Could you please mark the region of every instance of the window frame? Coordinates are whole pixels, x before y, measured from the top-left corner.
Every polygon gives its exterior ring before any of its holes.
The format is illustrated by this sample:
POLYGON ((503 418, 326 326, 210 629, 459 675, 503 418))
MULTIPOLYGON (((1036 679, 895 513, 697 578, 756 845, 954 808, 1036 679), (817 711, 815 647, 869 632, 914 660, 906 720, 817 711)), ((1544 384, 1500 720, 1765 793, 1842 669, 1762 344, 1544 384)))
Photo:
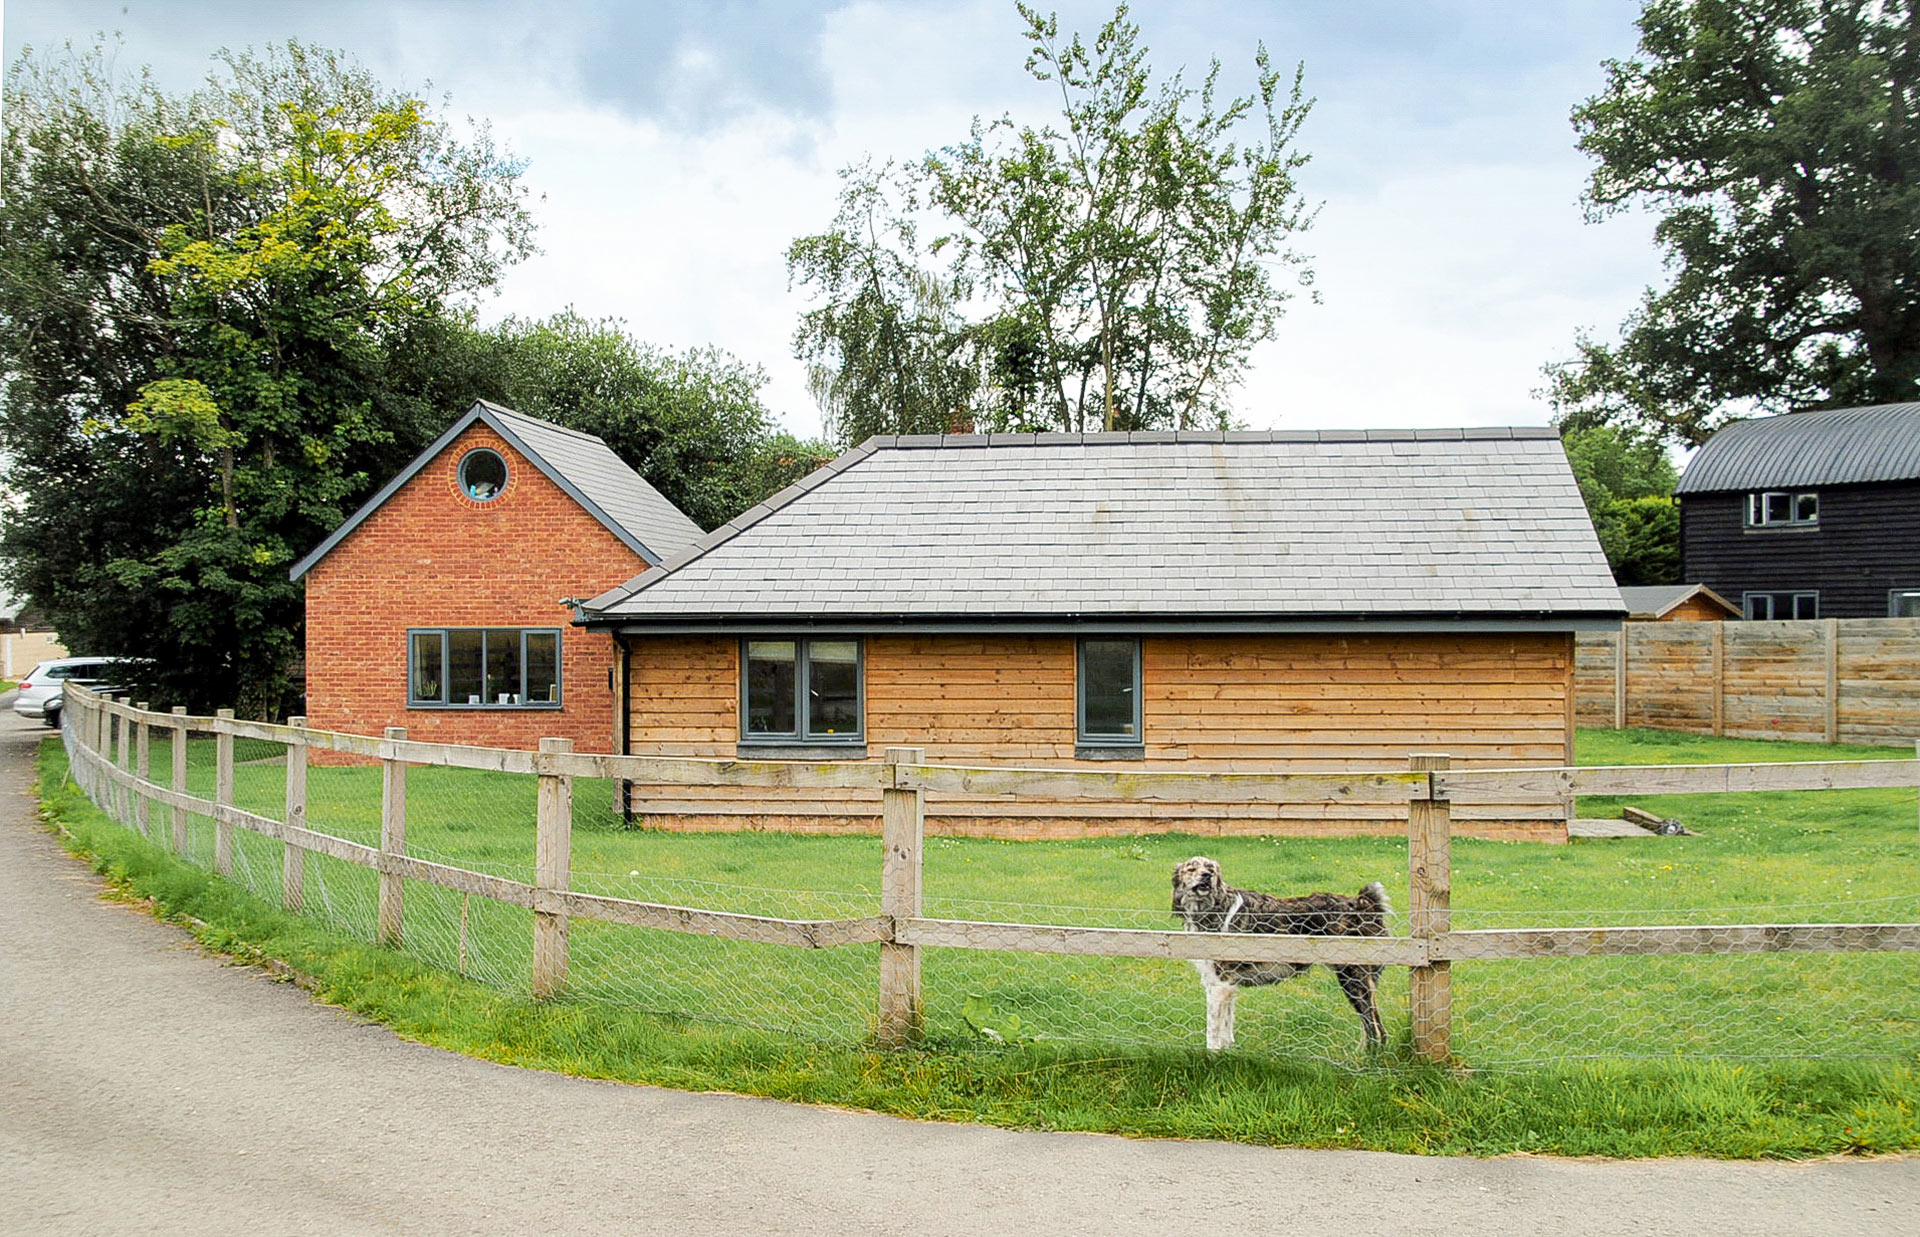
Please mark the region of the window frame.
POLYGON ((1743 621, 1814 621, 1820 619, 1819 602, 1820 594, 1818 590, 1749 590, 1742 593, 1741 607, 1743 621), (1775 614, 1780 599, 1785 599, 1789 607, 1797 611, 1802 599, 1811 599, 1813 613, 1803 619, 1794 613, 1782 619, 1775 614), (1755 601, 1766 599, 1768 612, 1764 617, 1754 614, 1755 601))
POLYGON ((489 446, 482 445, 470 448, 461 455, 456 465, 455 484, 463 496, 476 503, 491 503, 503 495, 511 482, 512 470, 505 457, 501 452, 489 446), (492 457, 500 464, 501 482, 494 492, 483 497, 473 493, 466 476, 468 465, 482 455, 492 457))
POLYGON ((813 636, 769 635, 741 638, 738 643, 737 741, 739 747, 762 750, 807 748, 856 749, 864 754, 866 742, 865 639, 858 636, 813 636), (794 695, 795 731, 756 734, 749 731, 749 648, 756 642, 786 642, 794 644, 794 695), (859 727, 851 733, 814 734, 811 730, 811 692, 806 689, 811 667, 811 645, 817 643, 853 643, 855 651, 855 709, 859 727))
POLYGON ((1902 598, 1913 598, 1916 603, 1916 610, 1920 611, 1920 588, 1893 588, 1888 590, 1888 617, 1920 617, 1920 613, 1913 615, 1904 615, 1900 613, 1899 603, 1902 598))
POLYGON ((1744 523, 1746 528, 1776 530, 1792 529, 1809 530, 1819 527, 1819 491, 1768 490, 1748 492, 1745 506, 1744 523), (1767 513, 1768 499, 1785 498, 1788 510, 1786 518, 1772 519, 1767 513), (1798 514, 1801 503, 1811 501, 1813 510, 1811 515, 1803 517, 1798 514))
POLYGON ((1076 713, 1075 746, 1077 759, 1144 759, 1144 736, 1143 679, 1144 675, 1143 641, 1139 637, 1094 636, 1077 638, 1075 677, 1076 713), (1132 736, 1089 734, 1087 727, 1087 645, 1092 642, 1130 644, 1133 652, 1132 683, 1128 690, 1132 698, 1132 736))
POLYGON ((558 711, 565 706, 563 629, 556 627, 471 626, 463 625, 450 627, 408 627, 405 636, 405 676, 404 689, 407 709, 431 710, 558 711), (481 663, 486 664, 488 633, 511 630, 518 636, 519 657, 519 701, 504 704, 486 701, 476 703, 451 701, 451 677, 448 671, 451 636, 457 632, 477 632, 481 634, 481 663), (556 700, 526 700, 528 668, 527 637, 550 635, 554 640, 554 681, 556 700), (439 636, 440 658, 440 700, 416 698, 413 691, 416 670, 415 657, 416 636, 439 636))

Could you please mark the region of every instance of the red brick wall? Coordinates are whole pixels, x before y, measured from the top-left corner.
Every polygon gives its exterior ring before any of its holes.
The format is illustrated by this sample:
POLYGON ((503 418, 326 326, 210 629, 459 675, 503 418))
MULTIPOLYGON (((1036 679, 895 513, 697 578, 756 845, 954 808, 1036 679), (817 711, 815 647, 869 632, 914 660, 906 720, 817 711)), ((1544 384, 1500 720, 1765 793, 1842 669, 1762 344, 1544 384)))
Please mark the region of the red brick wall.
POLYGON ((445 449, 306 575, 307 708, 311 726, 377 736, 385 726, 407 726, 410 739, 530 748, 545 736, 570 737, 579 751, 612 751, 616 696, 607 683, 617 658, 611 637, 570 627, 571 613, 558 599, 592 596, 643 571, 646 563, 486 426, 476 423, 445 449), (410 627, 553 627, 562 630, 562 710, 408 708, 406 632, 410 627), (485 503, 468 498, 457 484, 456 469, 466 450, 489 446, 507 460, 510 480, 503 494, 485 503))

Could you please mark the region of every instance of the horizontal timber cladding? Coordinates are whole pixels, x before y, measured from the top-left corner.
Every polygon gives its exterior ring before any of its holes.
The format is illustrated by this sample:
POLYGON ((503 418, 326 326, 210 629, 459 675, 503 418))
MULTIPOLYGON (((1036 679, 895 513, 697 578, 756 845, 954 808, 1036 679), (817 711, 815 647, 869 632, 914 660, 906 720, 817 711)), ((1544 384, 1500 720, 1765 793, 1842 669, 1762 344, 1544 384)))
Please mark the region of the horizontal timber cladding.
POLYGON ((1745 591, 1818 591, 1820 617, 1871 618, 1887 616, 1889 589, 1920 589, 1920 561, 1913 549, 1920 536, 1920 480, 1889 483, 1792 487, 1819 493, 1818 522, 1809 527, 1750 527, 1745 523, 1746 492, 1692 493, 1681 496, 1683 580, 1704 584, 1738 606, 1745 591))
MULTIPOLYGON (((1413 751, 1447 751, 1455 768, 1565 765, 1569 757, 1573 666, 1571 636, 1531 634, 1220 636, 1146 637, 1142 657, 1144 761, 1076 760, 1076 644, 1069 636, 882 635, 864 640, 865 740, 869 760, 880 761, 887 746, 921 747, 930 763, 1085 768, 1120 771, 1403 771, 1413 751)), ((1198 833, 1403 834, 1405 810, 1391 805, 1076 801, 928 793, 928 828, 946 834, 1038 838, 1181 831, 1198 833)), ((630 750, 637 754, 707 757, 738 756, 739 643, 731 637, 633 636, 631 643, 630 750)), ((689 830, 770 829, 815 832, 876 831, 878 793, 642 785, 634 789, 633 808, 647 826, 689 830)), ((1565 804, 1555 801, 1461 806, 1454 814, 1462 834, 1564 841, 1565 804)))
MULTIPOLYGON (((1714 734, 1716 727, 1716 640, 1719 644, 1717 685, 1719 732, 1729 736, 1825 741, 1831 732, 1840 742, 1907 743, 1920 735, 1920 694, 1913 689, 1920 672, 1920 619, 1880 619, 1626 624, 1626 724, 1714 734)), ((1581 633, 1576 644, 1576 713, 1580 725, 1613 726, 1617 688, 1616 637, 1613 633, 1581 633)))

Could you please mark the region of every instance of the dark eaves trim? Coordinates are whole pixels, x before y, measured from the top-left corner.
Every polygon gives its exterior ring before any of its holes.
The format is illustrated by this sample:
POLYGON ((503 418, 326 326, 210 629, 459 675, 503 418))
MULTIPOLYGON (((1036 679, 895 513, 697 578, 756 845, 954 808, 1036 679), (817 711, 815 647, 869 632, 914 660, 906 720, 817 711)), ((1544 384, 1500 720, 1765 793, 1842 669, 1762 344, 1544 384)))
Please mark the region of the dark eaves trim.
POLYGON ((1424 614, 1386 616, 1128 615, 1116 616, 902 616, 898 615, 682 616, 637 622, 630 616, 608 618, 589 615, 574 620, 578 626, 625 635, 700 635, 773 636, 803 632, 813 635, 927 635, 984 633, 1058 636, 1164 634, 1390 634, 1458 632, 1511 633, 1618 631, 1625 611, 1582 611, 1520 615, 1424 614))

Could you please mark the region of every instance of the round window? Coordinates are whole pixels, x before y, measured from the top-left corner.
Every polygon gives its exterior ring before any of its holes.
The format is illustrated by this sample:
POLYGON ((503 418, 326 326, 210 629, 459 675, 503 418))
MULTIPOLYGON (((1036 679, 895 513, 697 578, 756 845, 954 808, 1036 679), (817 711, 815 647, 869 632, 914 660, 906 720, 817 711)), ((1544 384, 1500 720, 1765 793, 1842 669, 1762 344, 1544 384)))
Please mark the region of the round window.
POLYGON ((498 453, 490 449, 480 448, 469 452, 462 458, 458 471, 458 480, 464 493, 477 501, 486 501, 497 497, 505 487, 509 476, 506 463, 498 453))

